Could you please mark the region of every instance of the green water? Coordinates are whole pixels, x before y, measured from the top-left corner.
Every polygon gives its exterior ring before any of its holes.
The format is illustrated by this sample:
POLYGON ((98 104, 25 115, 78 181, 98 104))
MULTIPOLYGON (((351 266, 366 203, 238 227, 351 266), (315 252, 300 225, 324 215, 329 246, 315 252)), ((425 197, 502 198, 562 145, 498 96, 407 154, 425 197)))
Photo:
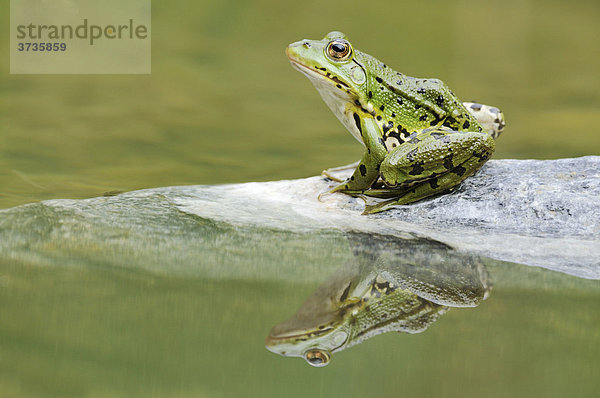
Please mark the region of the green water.
MULTIPOLYGON (((185 1, 152 1, 152 74, 147 76, 9 76, 8 0, 0 0, 0 52, 4 61, 0 65, 0 209, 50 198, 88 198, 112 191, 175 185, 274 180, 314 175, 327 168, 356 161, 362 149, 332 115, 309 82, 290 67, 283 51, 287 44, 305 37, 317 38, 332 30, 343 30, 357 47, 409 75, 442 78, 460 98, 496 105, 506 113, 507 127, 499 141, 495 158, 553 158, 600 154, 600 24, 600 4, 596 1, 426 1, 381 2, 185 1)), ((29 258, 11 258, 0 253, 0 397, 187 397, 292 396, 593 397, 600 388, 600 292, 598 282, 518 265, 488 264, 495 287, 489 299, 475 309, 451 310, 427 331, 417 335, 384 334, 336 355, 330 366, 316 370, 297 358, 282 358, 265 350, 263 342, 271 326, 286 319, 351 254, 335 238, 319 243, 303 237, 268 235, 255 244, 228 233, 197 245, 195 256, 171 246, 172 262, 129 262, 122 252, 105 252, 91 244, 43 247, 52 265, 29 258)), ((206 236, 201 227, 188 226, 189 236, 206 236)))
MULTIPOLYGON (((267 351, 263 342, 273 326, 289 318, 330 275, 353 259, 352 246, 341 233, 311 234, 232 228, 172 214, 173 231, 167 234, 156 230, 146 233, 150 253, 133 251, 117 228, 106 229, 105 240, 89 243, 92 232, 82 232, 82 239, 58 235, 55 228, 41 227, 32 232, 34 222, 20 231, 42 237, 50 230, 51 238, 30 239, 31 252, 45 254, 42 260, 23 255, 0 261, 0 389, 2 396, 29 397, 197 397, 331 396, 350 397, 379 396, 512 397, 594 397, 599 389, 600 355, 600 283, 542 269, 480 259, 494 286, 488 298, 475 308, 453 308, 421 334, 383 333, 335 355, 326 368, 312 368, 300 358, 284 358, 267 351), (184 235, 174 232, 186 228, 184 235)), ((419 255, 393 255, 398 264, 407 264, 408 268, 430 267, 426 242, 419 255)), ((132 229, 129 240, 140 239, 139 233, 132 229)), ((405 243, 397 241, 400 254, 405 243)), ((434 250, 439 262, 441 248, 434 250)), ((455 260, 448 252, 448 264, 455 260)))

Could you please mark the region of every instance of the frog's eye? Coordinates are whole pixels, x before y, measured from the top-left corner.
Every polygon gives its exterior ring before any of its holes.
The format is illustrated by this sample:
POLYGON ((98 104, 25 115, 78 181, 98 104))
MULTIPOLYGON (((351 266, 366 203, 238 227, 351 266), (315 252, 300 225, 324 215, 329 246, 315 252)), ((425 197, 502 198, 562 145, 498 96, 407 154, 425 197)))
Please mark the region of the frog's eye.
POLYGON ((352 54, 352 49, 350 44, 348 41, 341 39, 336 39, 329 42, 327 46, 326 51, 327 55, 332 59, 336 61, 344 61, 350 58, 352 54))
POLYGON ((318 349, 314 349, 307 351, 304 355, 305 360, 312 366, 319 367, 326 366, 330 360, 331 357, 329 352, 324 350, 318 349))

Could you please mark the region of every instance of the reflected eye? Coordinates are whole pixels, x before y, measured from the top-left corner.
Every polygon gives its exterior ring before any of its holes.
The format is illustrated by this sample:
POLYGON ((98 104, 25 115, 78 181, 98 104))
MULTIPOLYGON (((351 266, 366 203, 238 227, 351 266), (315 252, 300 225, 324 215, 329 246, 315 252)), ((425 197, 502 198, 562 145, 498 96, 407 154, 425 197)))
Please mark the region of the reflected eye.
POLYGON ((346 40, 340 39, 330 41, 327 47, 327 52, 328 56, 334 60, 344 61, 348 59, 352 54, 352 50, 349 42, 346 41, 346 40))
POLYGON ((305 355, 305 360, 311 365, 317 367, 321 367, 327 365, 330 360, 330 352, 318 349, 314 349, 306 352, 305 355))

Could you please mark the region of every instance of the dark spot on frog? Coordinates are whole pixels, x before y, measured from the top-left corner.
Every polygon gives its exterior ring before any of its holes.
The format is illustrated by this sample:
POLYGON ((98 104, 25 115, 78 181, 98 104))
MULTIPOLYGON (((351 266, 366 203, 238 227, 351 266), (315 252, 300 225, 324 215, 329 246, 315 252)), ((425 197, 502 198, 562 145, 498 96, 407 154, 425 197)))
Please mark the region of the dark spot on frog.
POLYGON ((384 105, 381 105, 379 109, 382 111, 384 111, 385 107, 384 105))
POLYGON ((336 87, 340 89, 342 88, 340 84, 337 84, 336 87))
POLYGON ((386 68, 387 67, 386 64, 382 63, 380 63, 379 66, 381 68, 386 68))
POLYGON ((327 69, 325 68, 317 68, 323 71, 327 71, 327 69))
MULTIPOLYGON (((388 137, 390 137, 395 138, 401 145, 404 141, 399 133, 394 130, 393 130, 388 133, 388 137)), ((393 146, 396 146, 395 142, 394 144, 393 142, 393 146)))
POLYGON ((375 118, 379 121, 383 120, 381 119, 383 118, 379 115, 375 118))
POLYGON ((435 189, 439 187, 438 183, 438 179, 436 178, 432 178, 434 179, 429 180, 430 187, 433 189, 435 189))
POLYGON ((360 118, 358 114, 357 113, 353 113, 353 119, 354 117, 355 124, 357 128, 360 133, 361 137, 363 135, 362 130, 360 118))
POLYGON ((486 151, 484 151, 480 153, 476 152, 473 152, 473 156, 479 158, 480 160, 480 162, 486 161, 489 157, 491 155, 486 151))
POLYGON ((470 126, 470 124, 468 120, 466 120, 463 125, 463 129, 468 129, 470 126))
POLYGON ((393 122, 391 121, 390 121, 382 126, 383 133, 387 133, 393 126, 393 122))
POLYGON ((366 176, 366 171, 367 173, 366 166, 362 164, 359 166, 359 170, 362 177, 366 176))
POLYGON ((421 108, 422 106, 419 104, 415 104, 415 110, 417 110, 421 108))
POLYGON ((309 42, 305 41, 303 44, 305 47, 310 48, 311 48, 311 44, 309 42))
POLYGON ((425 88, 419 88, 417 91, 417 93, 421 94, 425 94, 426 92, 425 88))
POLYGON ((402 81, 399 80, 395 83, 399 86, 402 85, 402 81))
POLYGON ((459 176, 463 176, 466 171, 466 169, 462 166, 460 165, 458 166, 452 170, 452 172, 459 176))
POLYGON ((409 172, 409 175, 419 175, 424 171, 423 162, 417 162, 411 166, 414 168, 409 172))
POLYGON ((391 117, 394 118, 396 117, 396 113, 394 112, 392 112, 391 117))
POLYGON ((427 118, 427 116, 425 115, 423 115, 419 117, 420 122, 421 121, 425 121, 427 118))
POLYGON ((372 91, 369 91, 368 93, 368 97, 371 98, 372 98, 372 91))
POLYGON ((453 155, 452 153, 450 154, 444 158, 443 166, 448 170, 452 169, 454 166, 452 162, 453 155))
POLYGON ((397 96, 396 100, 399 105, 402 105, 403 103, 403 102, 402 98, 398 97, 397 96))
POLYGON ((439 95, 436 99, 436 103, 439 107, 440 106, 444 103, 444 97, 441 95, 439 95))
POLYGON ((379 83, 382 83, 383 81, 380 77, 376 77, 376 81, 379 83))
POLYGON ((355 179, 354 175, 353 177, 352 175, 350 178, 351 181, 354 181, 355 179))
MULTIPOLYGON (((405 134, 404 135, 405 137, 412 136, 403 126, 399 125, 397 127, 399 133, 405 134)), ((416 137, 416 133, 412 133, 415 135, 416 137)))
POLYGON ((443 126, 453 128, 455 127, 457 123, 456 119, 455 119, 451 117, 448 117, 444 120, 443 125, 443 126))

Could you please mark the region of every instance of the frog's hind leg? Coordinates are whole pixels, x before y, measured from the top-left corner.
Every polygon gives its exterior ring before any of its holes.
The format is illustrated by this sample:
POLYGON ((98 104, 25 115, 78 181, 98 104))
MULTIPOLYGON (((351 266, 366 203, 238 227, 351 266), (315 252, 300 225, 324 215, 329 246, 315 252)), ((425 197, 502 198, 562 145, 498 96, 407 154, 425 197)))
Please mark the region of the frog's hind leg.
POLYGON ((341 182, 345 180, 340 178, 332 174, 335 173, 342 172, 348 170, 355 170, 358 166, 360 162, 361 161, 357 161, 357 162, 343 166, 336 167, 327 169, 322 171, 321 175, 335 182, 341 182))
POLYGON ((398 147, 390 153, 381 164, 380 175, 386 186, 397 191, 396 197, 365 209, 365 215, 386 210, 391 206, 411 203, 422 199, 448 191, 478 170, 492 154, 495 148, 495 142, 491 136, 485 133, 432 130, 423 133, 416 138, 398 147))

